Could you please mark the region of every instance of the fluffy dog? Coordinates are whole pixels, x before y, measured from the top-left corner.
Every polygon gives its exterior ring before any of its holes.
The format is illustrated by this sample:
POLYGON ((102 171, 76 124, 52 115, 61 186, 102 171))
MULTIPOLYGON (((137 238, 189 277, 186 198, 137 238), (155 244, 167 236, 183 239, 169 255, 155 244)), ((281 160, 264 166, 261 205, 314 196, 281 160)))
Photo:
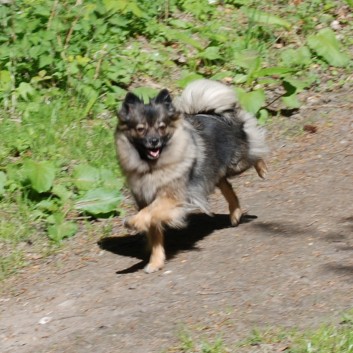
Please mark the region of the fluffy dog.
POLYGON ((261 178, 266 174, 267 169, 263 158, 267 151, 264 133, 258 126, 255 118, 241 109, 238 104, 233 89, 216 81, 202 79, 195 81, 186 87, 181 96, 173 101, 168 91, 164 89, 146 105, 142 100, 131 92, 127 94, 118 115, 119 121, 115 135, 118 158, 129 187, 140 212, 125 221, 125 226, 136 231, 147 233, 151 250, 151 257, 145 269, 147 273, 157 271, 163 267, 165 260, 165 253, 163 243, 163 230, 165 226, 179 228, 185 226, 186 215, 197 210, 210 214, 207 198, 218 186, 229 205, 230 223, 235 226, 239 223, 242 213, 238 199, 228 179, 241 173, 253 166, 261 178))

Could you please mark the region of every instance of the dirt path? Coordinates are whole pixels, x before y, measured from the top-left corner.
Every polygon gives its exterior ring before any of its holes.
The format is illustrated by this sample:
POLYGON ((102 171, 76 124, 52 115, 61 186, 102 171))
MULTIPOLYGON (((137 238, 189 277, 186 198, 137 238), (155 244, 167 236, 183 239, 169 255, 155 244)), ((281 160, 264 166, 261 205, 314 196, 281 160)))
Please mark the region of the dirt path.
POLYGON ((238 228, 228 228, 227 207, 218 193, 212 198, 216 217, 194 216, 187 230, 169 234, 167 238, 167 251, 170 258, 164 271, 149 275, 143 274, 143 239, 139 237, 119 239, 106 238, 98 248, 96 241, 78 237, 70 241, 71 250, 52 257, 45 263, 28 268, 21 274, 7 281, 0 300, 0 352, 33 353, 74 353, 139 353, 160 352, 176 343, 180 330, 186 328, 200 335, 221 331, 224 339, 231 343, 248 335, 254 327, 281 326, 315 327, 319 322, 336 320, 344 309, 353 308, 353 150, 352 91, 339 94, 312 98, 306 108, 301 111, 302 117, 285 119, 271 128, 270 138, 273 152, 270 161, 270 173, 267 181, 261 181, 251 172, 234 181, 244 208, 248 209, 249 215, 238 228), (292 134, 309 123, 317 128, 317 133, 292 134))

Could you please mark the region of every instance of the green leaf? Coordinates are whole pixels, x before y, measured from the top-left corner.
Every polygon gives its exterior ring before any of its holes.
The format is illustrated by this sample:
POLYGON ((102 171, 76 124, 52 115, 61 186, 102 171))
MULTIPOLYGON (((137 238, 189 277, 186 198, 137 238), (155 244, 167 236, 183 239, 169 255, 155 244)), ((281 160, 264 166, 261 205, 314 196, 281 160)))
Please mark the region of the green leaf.
POLYGON ((176 28, 181 29, 186 29, 192 27, 192 24, 183 20, 179 19, 170 19, 169 22, 169 24, 176 28))
POLYGON ((315 80, 316 79, 312 77, 308 77, 301 79, 294 78, 290 77, 286 77, 284 81, 284 87, 286 87, 285 81, 286 82, 292 86, 295 87, 297 92, 301 92, 304 89, 311 86, 312 84, 315 80))
POLYGON ((70 191, 64 186, 60 184, 58 185, 54 185, 51 192, 52 192, 52 194, 56 196, 63 202, 67 201, 68 200, 72 197, 73 193, 70 191))
POLYGON ((216 60, 221 58, 221 56, 219 52, 219 47, 212 46, 205 49, 205 50, 200 52, 199 56, 207 60, 216 60))
POLYGON ((325 60, 329 64, 333 66, 342 67, 347 65, 351 60, 347 53, 344 52, 339 41, 337 39, 334 32, 330 28, 326 28, 321 30, 317 34, 309 36, 307 40, 309 47, 325 60))
POLYGON ((283 84, 283 86, 286 91, 285 95, 282 98, 283 103, 287 106, 286 107, 291 109, 298 108, 301 106, 300 102, 298 99, 297 94, 298 90, 296 86, 292 85, 293 84, 289 81, 284 81, 283 84))
POLYGON ((83 116, 87 116, 91 110, 93 106, 96 102, 99 96, 98 92, 94 92, 89 99, 89 100, 86 105, 84 112, 83 111, 83 116))
POLYGON ((177 83, 180 88, 184 88, 190 83, 195 80, 203 78, 203 76, 199 74, 195 73, 188 73, 181 79, 177 81, 177 83))
POLYGON ((283 27, 287 29, 290 29, 291 25, 289 22, 281 18, 271 14, 258 10, 250 8, 244 6, 240 9, 244 14, 248 16, 249 20, 253 21, 254 22, 266 24, 271 25, 275 25, 283 27))
POLYGON ((11 85, 12 87, 11 80, 11 75, 9 71, 3 70, 1 71, 0 72, 0 92, 9 91, 11 90, 11 85))
POLYGON ((102 183, 103 187, 112 190, 121 190, 124 184, 123 180, 122 178, 118 178, 117 175, 110 170, 106 169, 101 169, 100 172, 100 179, 102 183))
POLYGON ((265 125, 268 119, 269 114, 267 110, 266 109, 262 109, 260 110, 259 110, 257 118, 258 118, 258 121, 260 125, 265 125))
POLYGON ((157 90, 150 87, 139 87, 133 90, 134 95, 135 94, 141 98, 142 98, 145 103, 147 103, 151 98, 155 97, 158 91, 157 90))
POLYGON ((290 81, 286 81, 286 79, 283 83, 283 86, 286 91, 285 95, 283 96, 290 96, 295 93, 297 92, 297 90, 296 86, 292 85, 290 81))
POLYGON ((53 63, 54 62, 54 58, 52 56, 43 54, 43 55, 40 56, 39 61, 39 68, 42 68, 53 63))
POLYGON ((173 31, 169 33, 169 38, 174 38, 172 39, 177 40, 185 44, 187 44, 191 46, 200 51, 201 51, 205 48, 204 47, 200 42, 196 40, 191 37, 191 34, 187 34, 182 32, 180 32, 173 31))
POLYGON ((112 0, 103 0, 104 5, 108 11, 118 12, 123 11, 125 10, 128 5, 129 0, 118 0, 120 1, 112 0))
POLYGON ((265 94, 263 89, 259 89, 251 92, 247 92, 241 88, 236 88, 236 91, 239 102, 242 107, 242 108, 251 113, 256 114, 264 104, 265 102, 265 94))
POLYGON ((52 199, 44 199, 36 204, 35 207, 36 209, 46 212, 54 213, 53 212, 57 211, 58 207, 57 203, 52 199))
POLYGON ((130 0, 128 5, 126 9, 126 13, 127 12, 131 11, 135 16, 139 18, 144 17, 145 17, 147 18, 146 14, 142 11, 142 9, 138 6, 136 2, 130 0))
POLYGON ((265 68, 257 71, 256 73, 256 77, 275 76, 282 76, 288 73, 293 71, 294 70, 288 67, 271 67, 269 68, 265 68))
POLYGON ((139 6, 138 7, 137 1, 129 0, 118 0, 120 1, 112 0, 104 0, 103 2, 107 10, 113 12, 127 14, 125 13, 131 12, 137 17, 146 17, 145 13, 142 10, 139 6))
POLYGON ((7 180, 7 177, 5 173, 0 171, 0 196, 2 196, 5 192, 5 184, 7 180))
POLYGON ((65 238, 67 238, 73 236, 77 231, 78 227, 76 223, 68 221, 66 221, 64 215, 60 213, 56 213, 58 214, 53 214, 52 216, 48 217, 48 222, 53 224, 48 226, 48 237, 52 240, 58 243, 59 243, 65 238))
POLYGON ((299 108, 301 105, 300 101, 299 101, 296 93, 293 94, 288 96, 283 96, 282 99, 283 103, 287 106, 285 107, 292 109, 299 108))
POLYGON ((93 187, 97 186, 100 176, 99 169, 96 168, 89 165, 79 165, 74 169, 73 176, 73 181, 75 186, 80 190, 88 190, 92 188, 93 187))
POLYGON ((247 81, 248 77, 248 75, 242 74, 236 74, 234 77, 234 83, 237 84, 245 83, 247 81))
POLYGON ((106 214, 115 211, 122 198, 122 197, 119 191, 113 191, 109 189, 103 188, 100 188, 88 191, 85 195, 77 200, 75 206, 76 209, 95 215, 102 214, 106 214))
POLYGON ((259 70, 262 61, 260 55, 256 50, 247 49, 239 52, 235 51, 233 55, 233 60, 237 67, 238 66, 247 69, 252 72, 259 70))
POLYGON ((20 97, 24 99, 26 101, 34 95, 36 91, 35 90, 30 84, 25 82, 21 82, 18 88, 17 87, 17 91, 20 97))
POLYGON ((213 80, 221 80, 227 77, 231 77, 233 76, 233 72, 231 71, 222 71, 220 72, 219 72, 215 74, 210 78, 213 80))
POLYGON ((78 227, 74 222, 64 222, 62 223, 57 225, 53 225, 48 227, 48 234, 49 238, 57 242, 59 242, 65 238, 71 237, 72 236, 76 234, 78 227))
POLYGON ((32 188, 36 191, 40 193, 49 191, 52 187, 55 176, 56 171, 54 165, 50 162, 46 161, 38 162, 31 160, 27 160, 24 164, 22 170, 25 176, 30 182, 32 188))
POLYGON ((283 63, 288 66, 293 67, 297 66, 302 67, 309 65, 311 62, 311 54, 309 48, 305 46, 295 49, 289 48, 291 49, 284 49, 281 53, 281 58, 283 63))

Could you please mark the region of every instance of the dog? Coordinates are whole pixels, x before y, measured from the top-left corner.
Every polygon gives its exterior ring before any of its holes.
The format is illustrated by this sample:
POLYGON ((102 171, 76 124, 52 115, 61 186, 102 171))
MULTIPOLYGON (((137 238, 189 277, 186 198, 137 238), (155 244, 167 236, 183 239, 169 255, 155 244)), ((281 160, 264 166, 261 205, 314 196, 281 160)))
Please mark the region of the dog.
POLYGON ((264 178, 267 168, 264 158, 267 153, 264 131, 258 125, 255 117, 241 109, 232 88, 214 80, 202 79, 193 82, 187 86, 180 96, 173 100, 168 90, 163 88, 147 105, 140 98, 131 92, 127 94, 118 113, 118 123, 115 133, 116 148, 119 162, 130 190, 136 202, 139 212, 125 221, 125 226, 138 232, 146 233, 150 244, 151 254, 149 262, 145 268, 145 272, 150 273, 161 269, 165 262, 165 253, 163 243, 163 231, 165 227, 180 228, 186 226, 186 218, 189 213, 200 211, 211 214, 208 203, 208 196, 218 187, 228 203, 231 223, 235 227, 240 221, 242 214, 238 198, 228 179, 242 173, 251 167, 255 168, 259 176, 264 178))

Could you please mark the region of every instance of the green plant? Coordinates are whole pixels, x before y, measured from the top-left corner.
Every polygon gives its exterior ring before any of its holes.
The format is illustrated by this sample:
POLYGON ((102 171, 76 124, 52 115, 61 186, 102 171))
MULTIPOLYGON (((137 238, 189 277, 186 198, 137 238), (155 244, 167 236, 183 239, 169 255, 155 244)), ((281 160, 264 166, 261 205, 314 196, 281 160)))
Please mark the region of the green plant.
POLYGON ((19 0, 9 2, 0 6, 0 238, 0 242, 5 244, 2 257, 7 259, 5 266, 8 272, 13 260, 23 264, 21 252, 16 250, 16 244, 29 241, 37 236, 57 244, 86 226, 81 220, 108 217, 121 212, 121 191, 123 183, 116 160, 114 144, 112 135, 116 121, 114 115, 127 90, 132 90, 145 100, 149 100, 161 86, 176 90, 201 77, 223 80, 235 85, 239 101, 245 109, 257 115, 261 123, 265 123, 270 115, 284 109, 297 109, 300 105, 300 93, 319 83, 320 75, 324 74, 329 89, 347 82, 352 65, 351 54, 346 48, 352 45, 352 26, 348 20, 341 19, 341 29, 339 34, 328 28, 333 19, 340 18, 339 9, 349 9, 351 1, 327 0, 302 1, 296 4, 281 1, 233 0, 215 2, 190 0, 151 1, 135 0, 64 1, 50 0, 19 0))
POLYGON ((304 332, 296 328, 288 329, 277 328, 265 329, 253 329, 249 337, 238 342, 233 343, 233 349, 226 348, 225 341, 219 338, 213 338, 223 332, 212 332, 206 338, 192 337, 190 333, 180 335, 180 343, 177 347, 173 347, 166 352, 203 353, 244 352, 275 352, 284 350, 291 353, 353 353, 353 324, 352 309, 344 314, 340 324, 332 325, 327 324, 312 330, 307 330, 304 332))

